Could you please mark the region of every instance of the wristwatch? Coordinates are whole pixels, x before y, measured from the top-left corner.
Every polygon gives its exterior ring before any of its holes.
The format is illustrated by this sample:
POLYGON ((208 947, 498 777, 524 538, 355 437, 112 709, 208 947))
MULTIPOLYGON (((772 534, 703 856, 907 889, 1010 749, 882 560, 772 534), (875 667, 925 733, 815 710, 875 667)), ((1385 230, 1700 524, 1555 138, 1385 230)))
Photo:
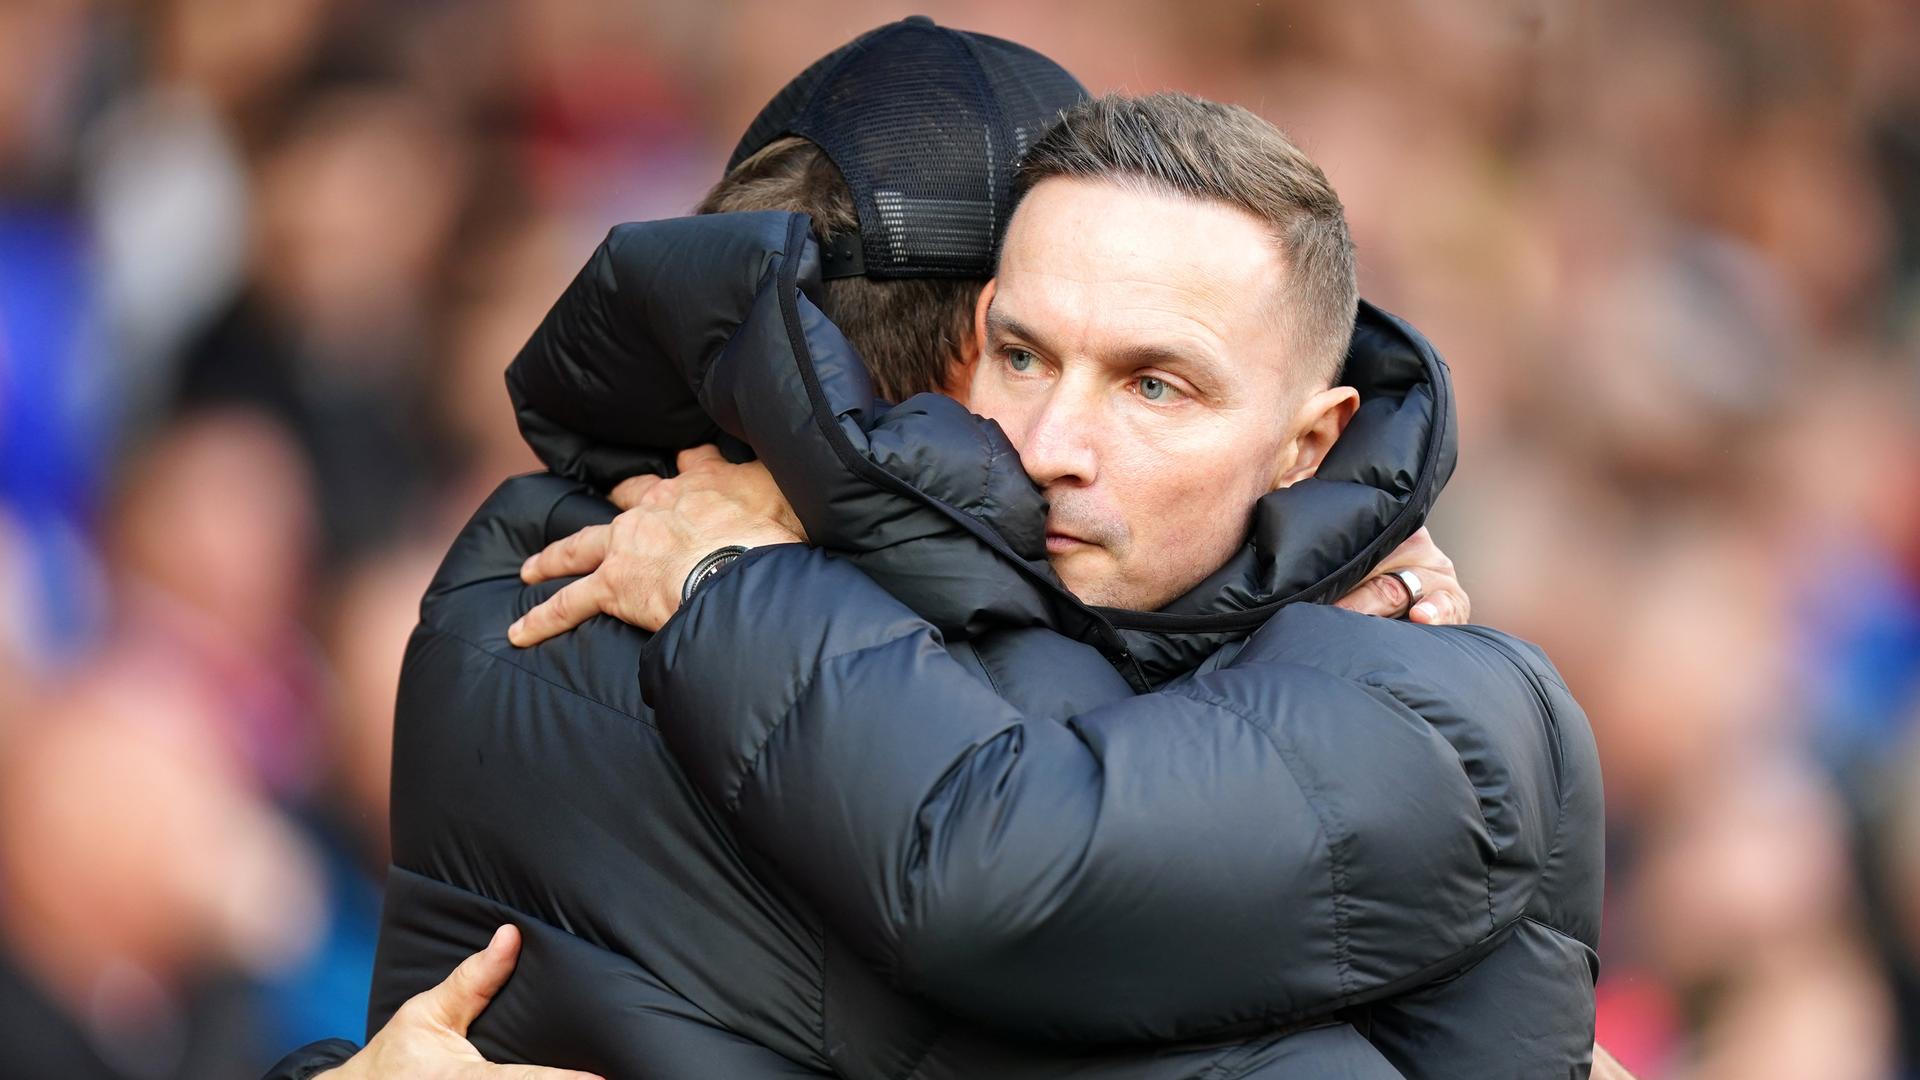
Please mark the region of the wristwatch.
POLYGON ((691 601, 698 589, 728 565, 747 552, 748 548, 740 545, 730 545, 715 550, 701 559, 688 574, 681 591, 681 602, 683 606, 691 601))

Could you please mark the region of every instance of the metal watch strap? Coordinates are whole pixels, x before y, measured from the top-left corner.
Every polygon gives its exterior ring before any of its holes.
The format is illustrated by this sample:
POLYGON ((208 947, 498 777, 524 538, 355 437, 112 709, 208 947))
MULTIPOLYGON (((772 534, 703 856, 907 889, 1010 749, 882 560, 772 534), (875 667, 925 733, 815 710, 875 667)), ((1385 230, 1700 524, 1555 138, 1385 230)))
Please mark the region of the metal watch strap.
POLYGON ((747 552, 748 548, 740 545, 730 545, 715 550, 701 559, 689 573, 683 585, 680 602, 684 605, 689 602, 701 586, 728 564, 747 552))

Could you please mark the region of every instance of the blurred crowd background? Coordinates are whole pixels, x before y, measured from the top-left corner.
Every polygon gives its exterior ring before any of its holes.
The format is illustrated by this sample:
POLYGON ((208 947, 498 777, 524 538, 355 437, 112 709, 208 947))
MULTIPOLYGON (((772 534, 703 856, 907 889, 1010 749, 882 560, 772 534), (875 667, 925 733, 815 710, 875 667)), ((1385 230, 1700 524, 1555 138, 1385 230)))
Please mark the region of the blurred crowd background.
POLYGON ((1365 294, 1423 327, 1453 364, 1461 399, 1462 463, 1434 524, 1485 621, 1544 643, 1592 714, 1607 768, 1610 865, 1599 1034, 1642 1078, 1920 1078, 1920 89, 1920 7, 1907 0, 1354 0, 1348 3, 1109 0, 880 3, 777 0, 0 0, 0 1077, 23 1041, 63 1048, 79 1077, 245 1077, 312 1037, 360 1034, 385 854, 386 759, 396 672, 422 587, 451 533, 499 478, 534 466, 512 426, 500 372, 608 226, 691 208, 760 104, 804 64, 866 28, 916 11, 1041 48, 1098 90, 1174 87, 1248 105, 1294 134, 1333 176, 1356 228, 1365 294))

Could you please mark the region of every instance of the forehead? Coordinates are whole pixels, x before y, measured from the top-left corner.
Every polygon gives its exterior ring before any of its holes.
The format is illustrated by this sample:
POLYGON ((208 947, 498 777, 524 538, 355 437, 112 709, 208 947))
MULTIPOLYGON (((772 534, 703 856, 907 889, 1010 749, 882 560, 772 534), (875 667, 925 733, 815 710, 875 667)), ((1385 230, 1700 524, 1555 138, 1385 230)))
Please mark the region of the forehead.
POLYGON ((1271 355, 1278 329, 1285 270, 1276 243, 1262 221, 1235 207, 1116 182, 1054 177, 1038 184, 1022 201, 1008 228, 998 272, 996 307, 1004 303, 1024 323, 1079 335, 1088 346, 1147 333, 1187 338, 1225 357, 1271 355))

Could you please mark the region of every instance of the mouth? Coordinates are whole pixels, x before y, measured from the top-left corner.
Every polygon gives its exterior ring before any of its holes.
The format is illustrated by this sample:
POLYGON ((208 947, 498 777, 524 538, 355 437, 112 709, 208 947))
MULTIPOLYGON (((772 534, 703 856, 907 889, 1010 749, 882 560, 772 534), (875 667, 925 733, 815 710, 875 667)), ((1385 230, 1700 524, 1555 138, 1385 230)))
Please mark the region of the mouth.
POLYGON ((1050 530, 1046 533, 1045 540, 1046 548, 1049 555, 1060 555, 1082 547, 1092 546, 1089 542, 1070 534, 1050 530))

